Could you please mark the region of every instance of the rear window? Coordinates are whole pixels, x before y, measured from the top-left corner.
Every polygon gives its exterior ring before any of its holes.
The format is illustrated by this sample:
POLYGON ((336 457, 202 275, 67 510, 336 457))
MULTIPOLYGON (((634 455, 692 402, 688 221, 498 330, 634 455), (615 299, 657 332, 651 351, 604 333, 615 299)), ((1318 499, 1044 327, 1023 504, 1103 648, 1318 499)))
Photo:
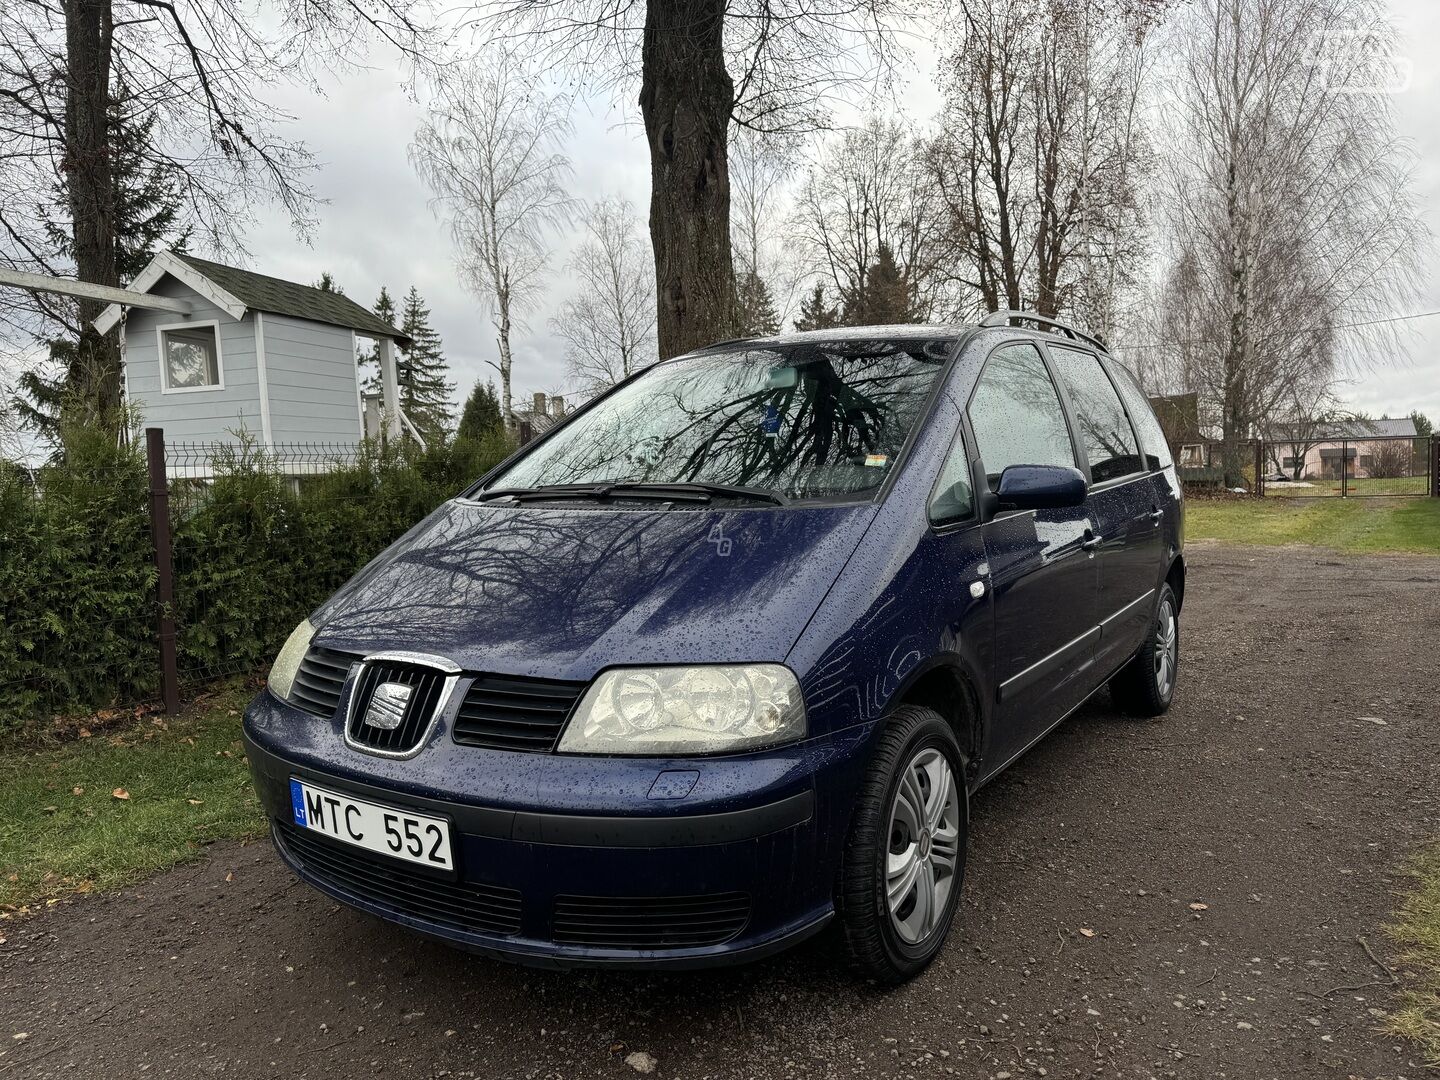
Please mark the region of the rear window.
POLYGON ((1156 471, 1173 465, 1173 458, 1162 428, 1148 400, 1141 390, 1134 377, 1125 366, 1112 360, 1107 365, 1112 374, 1140 439, 1147 469, 1156 471))
POLYGON ((1079 436, 1089 460, 1092 482, 1101 483, 1140 472, 1142 468, 1136 437, 1115 389, 1095 355, 1063 347, 1049 346, 1059 376, 1068 388, 1079 436))

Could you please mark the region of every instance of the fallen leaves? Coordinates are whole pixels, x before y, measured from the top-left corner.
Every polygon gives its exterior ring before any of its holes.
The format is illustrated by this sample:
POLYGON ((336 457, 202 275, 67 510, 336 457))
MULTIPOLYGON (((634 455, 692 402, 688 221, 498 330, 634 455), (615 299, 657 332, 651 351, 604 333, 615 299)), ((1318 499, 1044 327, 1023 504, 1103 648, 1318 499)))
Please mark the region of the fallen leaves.
POLYGON ((1094 938, 1097 933, 1094 929, 1088 928, 1080 928, 1079 933, 1086 938, 1094 938))
POLYGON ((130 794, 124 787, 117 787, 112 792, 112 798, 121 801, 129 801, 131 798, 130 794))
POLYGON ((203 805, 203 800, 192 798, 187 798, 187 803, 192 806, 198 806, 203 805))
POLYGON ((78 786, 78 785, 72 788, 72 795, 76 796, 80 796, 84 794, 85 790, 83 786, 78 786))
POLYGON ((1193 902, 1188 905, 1191 911, 1204 911, 1209 909, 1209 905, 1202 902, 1193 902))

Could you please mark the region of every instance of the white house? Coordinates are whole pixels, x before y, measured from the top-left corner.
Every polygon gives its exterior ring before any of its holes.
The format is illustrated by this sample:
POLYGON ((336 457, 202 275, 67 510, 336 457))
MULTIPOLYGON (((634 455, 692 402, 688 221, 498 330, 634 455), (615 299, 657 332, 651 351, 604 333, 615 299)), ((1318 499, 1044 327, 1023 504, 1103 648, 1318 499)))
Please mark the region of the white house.
POLYGON ((357 335, 374 339, 379 346, 385 426, 390 436, 399 438, 403 427, 419 438, 398 407, 394 346, 410 344, 405 334, 344 295, 185 255, 158 254, 129 288, 163 300, 166 310, 114 303, 95 322, 103 333, 121 322, 126 398, 140 408, 145 425, 164 428, 167 441, 228 442, 242 428, 268 447, 293 442, 357 443, 365 436, 365 408, 357 363, 357 335))

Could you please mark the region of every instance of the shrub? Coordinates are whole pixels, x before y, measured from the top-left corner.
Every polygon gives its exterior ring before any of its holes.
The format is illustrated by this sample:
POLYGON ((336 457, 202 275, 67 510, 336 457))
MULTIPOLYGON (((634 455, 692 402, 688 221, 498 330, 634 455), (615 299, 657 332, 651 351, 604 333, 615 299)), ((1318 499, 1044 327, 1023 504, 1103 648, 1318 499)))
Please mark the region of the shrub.
MULTIPOLYGON (((171 523, 179 668, 184 681, 253 670, 267 664, 295 624, 400 535, 503 458, 512 449, 502 432, 477 440, 457 440, 425 450, 364 443, 353 458, 295 480, 250 437, 212 452, 213 481, 177 480, 171 483, 171 523)), ((85 711, 155 697, 159 689, 155 594, 145 464, 137 440, 119 449, 101 432, 68 436, 65 461, 40 469, 33 483, 25 470, 0 470, 0 567, 4 620, 0 628, 0 737, 48 714, 85 711)))

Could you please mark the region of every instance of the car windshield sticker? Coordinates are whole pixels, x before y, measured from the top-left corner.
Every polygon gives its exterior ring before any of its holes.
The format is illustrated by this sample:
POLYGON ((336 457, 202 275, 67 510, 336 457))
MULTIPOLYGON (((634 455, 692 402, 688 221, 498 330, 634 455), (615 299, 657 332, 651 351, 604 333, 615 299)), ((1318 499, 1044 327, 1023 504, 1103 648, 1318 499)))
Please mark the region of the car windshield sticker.
POLYGON ((762 432, 768 437, 773 437, 777 435, 780 429, 781 421, 779 410, 773 405, 767 405, 761 425, 762 432))
POLYGON ((885 467, 888 463, 888 456, 883 454, 867 454, 864 463, 866 467, 885 467))

